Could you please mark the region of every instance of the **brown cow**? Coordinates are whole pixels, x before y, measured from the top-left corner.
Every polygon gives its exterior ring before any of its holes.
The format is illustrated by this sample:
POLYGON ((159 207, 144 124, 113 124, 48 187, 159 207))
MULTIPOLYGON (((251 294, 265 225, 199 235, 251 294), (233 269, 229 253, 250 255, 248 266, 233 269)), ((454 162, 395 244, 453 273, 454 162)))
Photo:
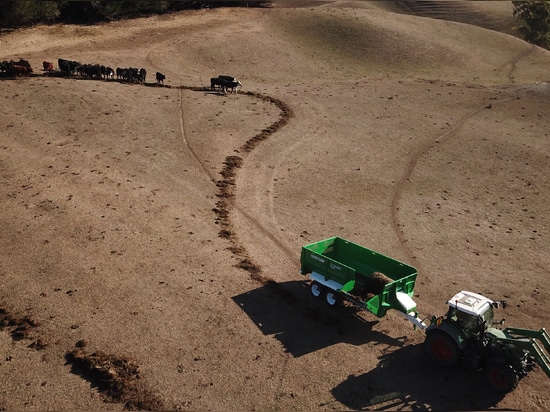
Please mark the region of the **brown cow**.
POLYGON ((33 72, 31 67, 16 64, 12 64, 11 66, 10 64, 9 70, 11 74, 17 77, 18 76, 27 76, 29 75, 33 72))
POLYGON ((53 63, 47 61, 43 61, 43 70, 45 73, 43 74, 46 74, 46 71, 49 75, 50 74, 54 71, 54 68, 53 63))

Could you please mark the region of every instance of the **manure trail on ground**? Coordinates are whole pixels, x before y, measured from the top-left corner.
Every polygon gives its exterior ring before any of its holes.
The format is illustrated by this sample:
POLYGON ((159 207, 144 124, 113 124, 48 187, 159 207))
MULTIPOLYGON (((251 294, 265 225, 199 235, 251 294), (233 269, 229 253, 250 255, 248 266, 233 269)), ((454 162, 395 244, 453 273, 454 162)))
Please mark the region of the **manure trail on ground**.
POLYGON ((175 88, 180 89, 180 125, 183 142, 205 173, 218 188, 216 207, 212 210, 216 215, 215 223, 220 225, 219 237, 226 239, 231 243, 229 249, 239 261, 237 267, 249 272, 252 279, 266 285, 276 285, 275 281, 264 276, 260 267, 256 263, 252 262, 246 250, 238 240, 238 236, 235 232, 230 217, 231 209, 236 208, 264 234, 278 246, 291 260, 294 256, 291 251, 270 232, 262 226, 259 221, 236 206, 234 202, 237 172, 242 166, 247 155, 251 152, 262 142, 267 139, 287 124, 294 114, 291 108, 284 102, 273 97, 249 91, 242 94, 271 103, 280 109, 281 114, 278 120, 247 140, 239 149, 239 153, 245 153, 241 156, 231 155, 226 157, 219 172, 223 179, 216 181, 206 166, 195 152, 185 137, 185 132, 181 94, 183 90, 189 90, 203 92, 212 92, 208 87, 200 86, 178 86, 162 85, 158 87, 175 88))
POLYGON ((166 410, 165 406, 158 396, 153 393, 141 380, 140 366, 137 361, 129 357, 112 355, 97 351, 90 353, 85 349, 87 342, 82 339, 75 344, 75 349, 67 352, 65 357, 68 363, 72 365, 72 371, 87 380, 98 389, 106 401, 114 403, 124 403, 124 410, 144 410, 157 411, 166 410))
MULTIPOLYGON (((226 239, 231 243, 230 250, 239 260, 238 267, 249 272, 252 279, 264 284, 275 285, 275 281, 264 276, 260 267, 251 261, 246 250, 240 243, 231 223, 230 212, 235 206, 234 201, 237 171, 243 164, 245 158, 238 156, 227 156, 220 172, 222 179, 217 182, 218 191, 217 195, 219 199, 214 210, 217 216, 216 221, 221 227, 219 236, 226 239)), ((240 152, 244 153, 244 157, 258 145, 287 124, 294 114, 291 108, 283 102, 272 97, 252 92, 246 92, 245 94, 270 102, 281 110, 280 118, 270 126, 264 129, 259 133, 246 141, 240 148, 240 152)), ((291 252, 254 218, 238 209, 248 219, 281 248, 289 256, 291 252)))
POLYGON ((45 349, 47 345, 41 337, 36 337, 34 331, 39 326, 39 322, 34 318, 27 316, 19 316, 12 313, 4 307, 4 305, 0 304, 0 330, 6 330, 13 340, 18 341, 26 340, 31 342, 27 347, 39 350, 45 349))
MULTIPOLYGON (((197 87, 181 85, 173 87, 180 89, 180 128, 183 142, 203 171, 218 188, 216 207, 213 210, 216 215, 215 223, 221 226, 219 233, 220 237, 228 240, 231 244, 229 249, 239 261, 237 266, 250 273, 251 278, 263 284, 275 284, 276 282, 261 275, 261 268, 250 260, 248 253, 238 240, 230 219, 230 211, 235 208, 275 244, 292 260, 294 257, 293 253, 255 218, 236 206, 234 201, 237 170, 242 167, 245 157, 259 144, 285 126, 294 115, 292 109, 284 102, 270 96, 248 91, 241 94, 269 102, 280 109, 281 114, 278 120, 249 139, 239 148, 239 152, 244 153, 244 157, 232 155, 226 157, 219 172, 223 179, 217 181, 186 139, 185 124, 183 117, 183 100, 182 96, 183 90, 190 90, 202 92, 212 92, 208 87, 201 86, 197 87)), ((154 63, 152 57, 153 51, 149 51, 145 59, 157 70, 166 70, 154 63)), ((162 87, 173 88, 169 85, 156 85, 162 87)))

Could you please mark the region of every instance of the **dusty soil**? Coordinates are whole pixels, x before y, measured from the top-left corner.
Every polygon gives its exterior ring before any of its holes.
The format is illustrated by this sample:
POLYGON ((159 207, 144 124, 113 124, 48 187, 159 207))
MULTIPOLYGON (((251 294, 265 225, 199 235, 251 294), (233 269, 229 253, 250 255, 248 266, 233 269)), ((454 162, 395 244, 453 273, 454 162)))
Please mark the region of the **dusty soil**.
POLYGON ((460 369, 446 370, 429 363, 423 348, 423 333, 392 312, 382 319, 345 308, 332 310, 310 296, 299 270, 300 247, 335 234, 413 265, 419 270, 415 299, 422 315, 444 314, 446 299, 462 288, 510 302, 504 314, 508 325, 532 328, 549 327, 550 205, 549 157, 550 53, 514 37, 510 2, 431 2, 429 8, 407 7, 405 2, 282 2, 269 9, 209 9, 93 26, 41 26, 0 34, 0 60, 27 58, 36 71, 32 77, 0 80, 0 171, 1 175, 0 264, 0 407, 9 410, 106 410, 137 409, 213 410, 332 410, 355 409, 446 410, 512 409, 549 410, 550 380, 537 369, 505 398, 490 391, 482 377, 460 369), (144 67, 149 74, 145 85, 41 75, 42 61, 61 58, 118 67, 144 67), (243 82, 242 92, 226 95, 208 90, 210 76, 233 75, 243 82), (154 84, 156 70, 167 75, 164 87, 154 84))

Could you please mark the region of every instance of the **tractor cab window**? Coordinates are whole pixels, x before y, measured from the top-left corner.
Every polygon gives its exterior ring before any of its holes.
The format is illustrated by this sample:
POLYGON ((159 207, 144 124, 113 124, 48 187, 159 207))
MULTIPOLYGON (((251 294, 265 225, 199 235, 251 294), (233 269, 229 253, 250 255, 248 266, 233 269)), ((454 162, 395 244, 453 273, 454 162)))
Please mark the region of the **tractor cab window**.
POLYGON ((460 311, 453 307, 450 307, 447 317, 451 320, 458 323, 464 331, 468 331, 472 334, 477 334, 486 319, 483 318, 483 316, 477 316, 473 315, 460 311))
POLYGON ((492 326, 493 320, 493 307, 491 306, 489 306, 487 310, 483 313, 481 315, 482 322, 484 322, 486 326, 485 327, 487 328, 492 326))

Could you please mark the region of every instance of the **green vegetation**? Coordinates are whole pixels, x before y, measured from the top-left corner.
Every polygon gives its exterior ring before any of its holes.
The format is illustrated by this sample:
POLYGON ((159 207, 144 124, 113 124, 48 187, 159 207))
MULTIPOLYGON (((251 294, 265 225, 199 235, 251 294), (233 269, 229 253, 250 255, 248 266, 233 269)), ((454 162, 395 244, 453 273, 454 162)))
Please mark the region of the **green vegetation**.
POLYGON ((219 1, 197 0, 127 0, 123 1, 117 0, 96 0, 90 1, 74 0, 3 0, 0 9, 0 28, 14 28, 41 23, 51 24, 60 22, 69 23, 85 24, 157 14, 167 13, 187 9, 193 9, 236 6, 263 7, 270 5, 272 1, 262 0, 233 0, 219 1))
POLYGON ((513 11, 514 16, 518 17, 523 22, 518 31, 524 36, 526 41, 548 49, 550 46, 550 2, 544 1, 513 1, 514 10, 513 11))
POLYGON ((29 25, 40 22, 54 22, 60 15, 60 8, 61 2, 49 1, 23 0, 13 1, 3 1, 0 10, 0 27, 18 27, 24 25, 29 25))

